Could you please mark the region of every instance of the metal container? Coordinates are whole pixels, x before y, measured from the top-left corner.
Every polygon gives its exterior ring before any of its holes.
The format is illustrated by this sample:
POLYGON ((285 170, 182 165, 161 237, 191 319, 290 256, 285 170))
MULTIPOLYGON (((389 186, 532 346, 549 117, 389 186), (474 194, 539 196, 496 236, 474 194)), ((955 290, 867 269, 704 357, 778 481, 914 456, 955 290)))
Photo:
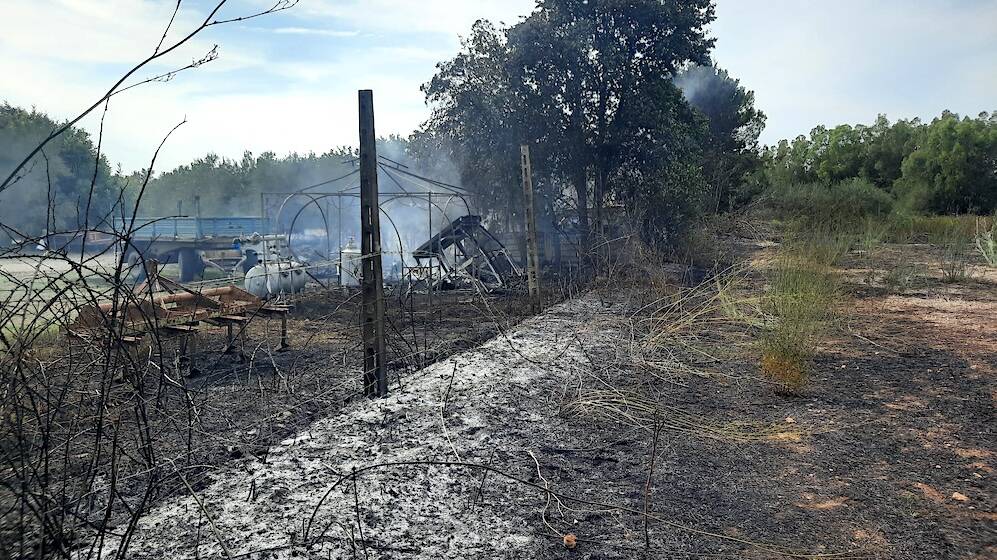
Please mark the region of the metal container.
POLYGON ((339 266, 339 273, 340 285, 357 287, 360 286, 360 282, 362 271, 362 258, 360 249, 357 246, 355 240, 351 238, 346 245, 341 248, 339 266))
POLYGON ((306 274, 301 264, 294 261, 272 261, 268 263, 260 263, 250 269, 245 276, 244 282, 245 290, 262 299, 269 299, 281 295, 297 293, 303 291, 306 281, 306 274))

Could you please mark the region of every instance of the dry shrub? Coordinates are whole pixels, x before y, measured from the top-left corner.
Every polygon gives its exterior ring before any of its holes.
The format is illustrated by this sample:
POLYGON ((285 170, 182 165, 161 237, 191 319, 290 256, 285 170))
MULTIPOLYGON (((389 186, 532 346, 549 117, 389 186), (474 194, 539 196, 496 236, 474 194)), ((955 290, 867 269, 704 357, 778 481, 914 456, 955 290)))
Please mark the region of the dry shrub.
POLYGON ((745 292, 746 272, 744 266, 734 266, 718 271, 710 271, 705 280, 691 287, 672 284, 669 289, 631 314, 629 326, 630 355, 634 364, 655 376, 671 378, 687 375, 712 376, 723 375, 715 365, 722 363, 726 354, 737 349, 740 343, 749 343, 751 331, 758 327, 757 300, 745 292))
POLYGON ((942 281, 948 283, 957 283, 967 280, 971 275, 970 262, 972 258, 971 244, 967 239, 965 233, 961 229, 953 227, 942 232, 937 238, 933 239, 933 244, 939 247, 940 266, 942 274, 942 281))
POLYGON ((887 269, 883 277, 883 283, 887 290, 891 293, 900 295, 905 293, 917 284, 922 274, 922 267, 917 263, 907 259, 903 255, 898 264, 887 269))
POLYGON ((588 288, 606 305, 623 300, 623 307, 640 308, 674 290, 676 284, 680 281, 682 274, 677 272, 683 266, 671 263, 668 254, 646 243, 635 233, 622 233, 612 236, 593 235, 590 253, 583 259, 591 266, 592 278, 588 288))

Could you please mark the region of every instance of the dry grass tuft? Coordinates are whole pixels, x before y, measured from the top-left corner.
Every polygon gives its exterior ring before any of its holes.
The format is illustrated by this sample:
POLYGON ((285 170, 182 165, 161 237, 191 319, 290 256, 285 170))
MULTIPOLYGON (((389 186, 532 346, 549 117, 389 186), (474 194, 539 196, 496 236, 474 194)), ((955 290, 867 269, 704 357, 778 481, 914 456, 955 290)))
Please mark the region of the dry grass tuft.
POLYGON ((722 362, 723 349, 735 347, 739 340, 746 343, 750 338, 750 331, 757 326, 757 298, 746 295, 744 288, 746 273, 745 268, 736 266, 717 272, 701 283, 690 288, 671 287, 651 302, 637 309, 631 314, 629 328, 630 351, 634 364, 656 375, 672 378, 690 374, 709 377, 720 373, 707 371, 704 366, 722 362))
POLYGON ((766 350, 761 359, 761 370, 765 377, 777 381, 793 392, 799 392, 806 384, 808 377, 805 361, 802 357, 788 357, 771 350, 766 350))

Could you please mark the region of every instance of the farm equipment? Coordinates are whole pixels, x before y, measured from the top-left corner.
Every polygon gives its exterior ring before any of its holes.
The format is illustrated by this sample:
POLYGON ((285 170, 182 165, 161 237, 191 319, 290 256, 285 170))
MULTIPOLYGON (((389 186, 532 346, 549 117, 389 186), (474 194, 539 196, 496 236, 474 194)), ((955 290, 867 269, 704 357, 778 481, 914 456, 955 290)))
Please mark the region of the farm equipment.
POLYGON ((126 218, 115 217, 112 225, 114 230, 122 235, 130 231, 128 246, 123 249, 130 264, 136 263, 140 258, 157 260, 163 263, 178 262, 180 269, 180 281, 189 282, 202 273, 205 266, 204 251, 221 251, 233 249, 235 240, 265 232, 270 228, 265 218, 249 217, 142 217, 126 218))

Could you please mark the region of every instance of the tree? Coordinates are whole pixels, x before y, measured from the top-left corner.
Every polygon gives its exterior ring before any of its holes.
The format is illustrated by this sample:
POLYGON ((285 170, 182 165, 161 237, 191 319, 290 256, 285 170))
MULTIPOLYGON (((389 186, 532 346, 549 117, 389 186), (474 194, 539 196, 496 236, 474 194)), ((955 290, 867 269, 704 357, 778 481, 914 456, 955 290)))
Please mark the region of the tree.
POLYGON ((709 66, 690 66, 678 74, 675 81, 690 104, 707 118, 709 131, 704 146, 704 173, 710 187, 710 207, 716 212, 732 206, 737 189, 747 176, 760 166, 761 156, 758 139, 765 125, 765 115, 754 107, 754 92, 748 90, 727 72, 714 64, 709 66))
MULTIPOLYGON (((7 237, 15 238, 39 236, 46 230, 50 232, 76 230, 88 225, 92 228, 101 226, 115 205, 125 182, 119 173, 113 172, 105 156, 98 157, 93 141, 85 131, 70 127, 66 132, 49 143, 37 158, 0 195, 0 221, 7 237)), ((61 125, 43 113, 34 110, 30 111, 6 104, 0 105, 0 175, 6 174, 18 164, 25 153, 61 125)))
MULTIPOLYGON (((714 5, 710 0, 681 1, 673 0, 542 0, 531 17, 508 31, 517 78, 533 101, 533 109, 553 128, 544 136, 559 143, 561 173, 570 177, 577 198, 580 228, 588 231, 588 198, 594 202, 596 230, 602 227, 602 209, 608 194, 621 191, 610 184, 620 162, 628 158, 619 152, 633 132, 643 124, 642 116, 629 109, 637 104, 646 105, 648 100, 639 98, 645 92, 657 93, 666 88, 657 84, 670 78, 687 62, 705 62, 714 41, 706 37, 705 26, 714 19, 714 5), (628 115, 639 120, 619 120, 620 115, 628 115)), ((655 96, 650 101, 668 102, 671 96, 655 96)))
POLYGON ((997 118, 984 112, 977 119, 965 118, 960 119, 959 115, 946 111, 928 125, 916 149, 902 163, 902 175, 897 183, 898 194, 913 208, 926 211, 957 213, 989 213, 997 210, 997 118))
MULTIPOLYGON (((266 192, 289 192, 347 174, 355 168, 349 161, 349 154, 334 150, 321 155, 311 153, 304 155, 293 153, 281 158, 269 151, 257 156, 247 151, 239 161, 209 154, 151 179, 139 208, 140 214, 161 216, 176 215, 179 204, 182 214, 193 215, 195 198, 199 200, 202 215, 258 215, 260 211, 260 194, 266 192)), ((327 189, 336 189, 350 186, 346 182, 328 185, 327 189)))
MULTIPOLYGON (((522 91, 509 75, 510 53, 505 34, 489 22, 480 19, 472 27, 470 36, 462 40, 462 50, 454 59, 437 64, 437 74, 422 88, 428 102, 434 105, 433 114, 421 131, 417 131, 412 138, 415 151, 420 154, 441 153, 449 157, 458 168, 461 182, 479 196, 478 202, 483 208, 498 210, 488 217, 500 219, 507 225, 519 216, 522 206, 518 154, 520 143, 539 141, 538 134, 528 128, 529 117, 524 109, 522 91)), ((543 164, 537 162, 534 166, 538 174, 537 189, 542 189, 543 164)), ((542 150, 534 150, 533 159, 543 159, 542 150)))
MULTIPOLYGON (((690 62, 705 62, 713 40, 706 38, 705 27, 715 17, 711 0, 541 0, 531 16, 504 32, 479 21, 457 58, 439 65, 439 72, 426 88, 427 100, 436 106, 425 131, 457 145, 452 150, 465 165, 484 166, 489 179, 512 182, 518 143, 534 144, 534 168, 541 197, 556 198, 568 185, 576 206, 577 225, 585 240, 590 229, 589 206, 594 206, 597 230, 603 223, 602 208, 608 200, 637 192, 633 187, 616 183, 635 176, 655 176, 651 169, 627 170, 625 163, 648 159, 627 151, 647 143, 634 141, 635 135, 660 123, 647 123, 647 114, 679 115, 685 102, 668 91, 675 71, 690 62)), ((464 169, 465 178, 478 172, 464 169)), ((653 138, 665 139, 664 134, 649 134, 653 138)))
POLYGON ((892 190, 894 183, 901 177, 903 160, 914 151, 920 130, 923 126, 919 119, 908 120, 900 120, 891 125, 885 115, 880 114, 873 125, 869 127, 870 137, 865 148, 865 160, 863 166, 863 176, 871 180, 877 187, 888 191, 892 190))

